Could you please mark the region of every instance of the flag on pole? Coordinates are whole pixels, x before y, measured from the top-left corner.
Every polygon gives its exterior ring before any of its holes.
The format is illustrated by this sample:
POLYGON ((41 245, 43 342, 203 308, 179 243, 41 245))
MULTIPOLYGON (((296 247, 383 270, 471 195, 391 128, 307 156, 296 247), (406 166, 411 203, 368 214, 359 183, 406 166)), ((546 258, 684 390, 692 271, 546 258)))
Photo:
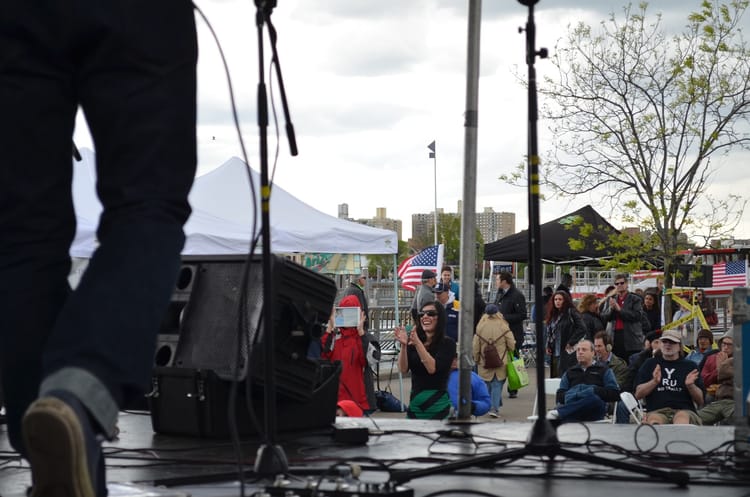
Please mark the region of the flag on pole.
POLYGON ((436 143, 434 140, 433 142, 429 144, 427 148, 431 151, 429 154, 429 158, 435 158, 436 147, 436 143))
POLYGON ((741 261, 722 262, 713 264, 712 271, 713 280, 712 285, 715 287, 729 287, 746 286, 746 279, 747 269, 745 260, 739 260, 741 261))
POLYGON ((427 269, 431 270, 438 274, 442 265, 444 249, 443 244, 429 246, 417 254, 403 261, 398 268, 398 275, 402 280, 401 287, 414 290, 421 285, 421 276, 423 271, 427 269))

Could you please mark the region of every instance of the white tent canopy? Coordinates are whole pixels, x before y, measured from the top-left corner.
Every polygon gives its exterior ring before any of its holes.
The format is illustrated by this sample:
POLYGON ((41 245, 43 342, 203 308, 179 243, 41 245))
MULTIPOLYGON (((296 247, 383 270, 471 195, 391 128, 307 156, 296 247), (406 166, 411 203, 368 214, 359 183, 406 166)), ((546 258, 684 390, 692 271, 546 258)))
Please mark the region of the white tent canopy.
MULTIPOLYGON (((189 197, 193 212, 185 226, 187 239, 182 254, 187 255, 222 255, 247 253, 249 249, 252 215, 256 214, 258 233, 260 229, 259 197, 253 206, 245 163, 236 156, 211 172, 196 178, 189 197)), ((314 252, 370 254, 396 254, 398 249, 396 232, 374 228, 337 218, 319 211, 301 201, 278 186, 274 184, 270 201, 271 247, 274 253, 314 252)), ((92 150, 81 149, 82 162, 74 162, 73 194, 78 225, 71 251, 72 257, 90 257, 97 245, 95 231, 102 208, 95 192, 95 159, 92 150)), ((260 174, 251 169, 251 173, 259 196, 260 174)))

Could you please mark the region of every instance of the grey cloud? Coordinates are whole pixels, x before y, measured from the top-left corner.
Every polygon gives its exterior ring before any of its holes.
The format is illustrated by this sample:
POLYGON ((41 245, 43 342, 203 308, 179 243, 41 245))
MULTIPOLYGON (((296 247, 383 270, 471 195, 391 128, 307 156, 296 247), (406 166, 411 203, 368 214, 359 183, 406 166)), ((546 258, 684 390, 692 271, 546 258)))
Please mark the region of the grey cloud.
POLYGON ((306 108, 300 115, 300 119, 296 122, 301 133, 317 136, 366 131, 367 130, 380 130, 393 128, 406 114, 416 112, 403 106, 371 102, 364 102, 351 105, 343 103, 335 108, 326 107, 316 108, 306 108))

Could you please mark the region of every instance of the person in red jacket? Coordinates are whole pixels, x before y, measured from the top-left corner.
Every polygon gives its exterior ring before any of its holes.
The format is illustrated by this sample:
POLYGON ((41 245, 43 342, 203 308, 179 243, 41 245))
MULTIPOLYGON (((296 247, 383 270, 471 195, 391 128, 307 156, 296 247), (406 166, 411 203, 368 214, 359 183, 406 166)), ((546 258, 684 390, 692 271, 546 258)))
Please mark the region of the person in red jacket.
POLYGON ((339 385, 338 401, 351 400, 364 412, 371 410, 367 398, 364 381, 364 373, 367 363, 365 352, 367 348, 367 336, 364 329, 365 315, 361 309, 359 299, 354 295, 347 295, 340 302, 338 307, 355 307, 360 308, 360 319, 357 327, 328 328, 329 332, 325 334, 321 341, 323 349, 322 358, 341 362, 342 368, 339 385))

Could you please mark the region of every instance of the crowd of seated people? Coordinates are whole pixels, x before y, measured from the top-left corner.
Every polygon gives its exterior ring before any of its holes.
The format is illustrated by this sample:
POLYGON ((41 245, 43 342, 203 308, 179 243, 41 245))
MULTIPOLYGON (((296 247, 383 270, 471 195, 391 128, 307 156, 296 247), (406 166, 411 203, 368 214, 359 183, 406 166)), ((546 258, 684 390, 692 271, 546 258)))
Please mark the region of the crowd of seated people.
MULTIPOLYGON (((682 424, 705 425, 728 423, 734 415, 733 384, 734 376, 733 338, 731 329, 714 344, 714 336, 709 329, 701 329, 697 334, 694 346, 684 346, 684 330, 671 328, 662 333, 656 293, 649 289, 641 296, 627 291, 627 279, 618 274, 619 285, 598 301, 593 294, 584 296, 579 302, 579 311, 589 317, 586 324, 598 322, 607 324, 593 335, 594 361, 583 365, 579 354, 577 363, 558 373, 565 378, 577 371, 574 376, 579 381, 593 365, 608 367, 616 379, 619 392, 630 392, 640 401, 645 411, 643 422, 650 424, 682 424), (635 352, 624 346, 622 335, 618 349, 614 345, 618 331, 636 332, 639 326, 641 331, 643 349, 635 352), (616 322, 622 318, 629 299, 631 308, 638 307, 636 299, 641 299, 644 318, 636 325, 630 315, 628 327, 616 322)), ((606 401, 602 395, 588 401, 598 404, 595 411, 582 413, 577 409, 572 416, 570 406, 566 407, 566 396, 571 386, 569 381, 558 392, 557 406, 548 416, 558 422, 589 419, 601 419, 600 402, 606 401)), ((609 414, 616 416, 616 422, 628 423, 630 417, 626 408, 618 405, 618 412, 613 412, 614 402, 610 402, 609 414)), ((701 291, 696 300, 707 315, 715 317, 715 311, 701 291)), ((591 338, 588 331, 579 343, 591 338)), ((680 319, 679 310, 673 319, 680 319)), ((604 397, 611 398, 611 391, 604 397)), ((585 387, 589 394, 593 389, 585 387)))

